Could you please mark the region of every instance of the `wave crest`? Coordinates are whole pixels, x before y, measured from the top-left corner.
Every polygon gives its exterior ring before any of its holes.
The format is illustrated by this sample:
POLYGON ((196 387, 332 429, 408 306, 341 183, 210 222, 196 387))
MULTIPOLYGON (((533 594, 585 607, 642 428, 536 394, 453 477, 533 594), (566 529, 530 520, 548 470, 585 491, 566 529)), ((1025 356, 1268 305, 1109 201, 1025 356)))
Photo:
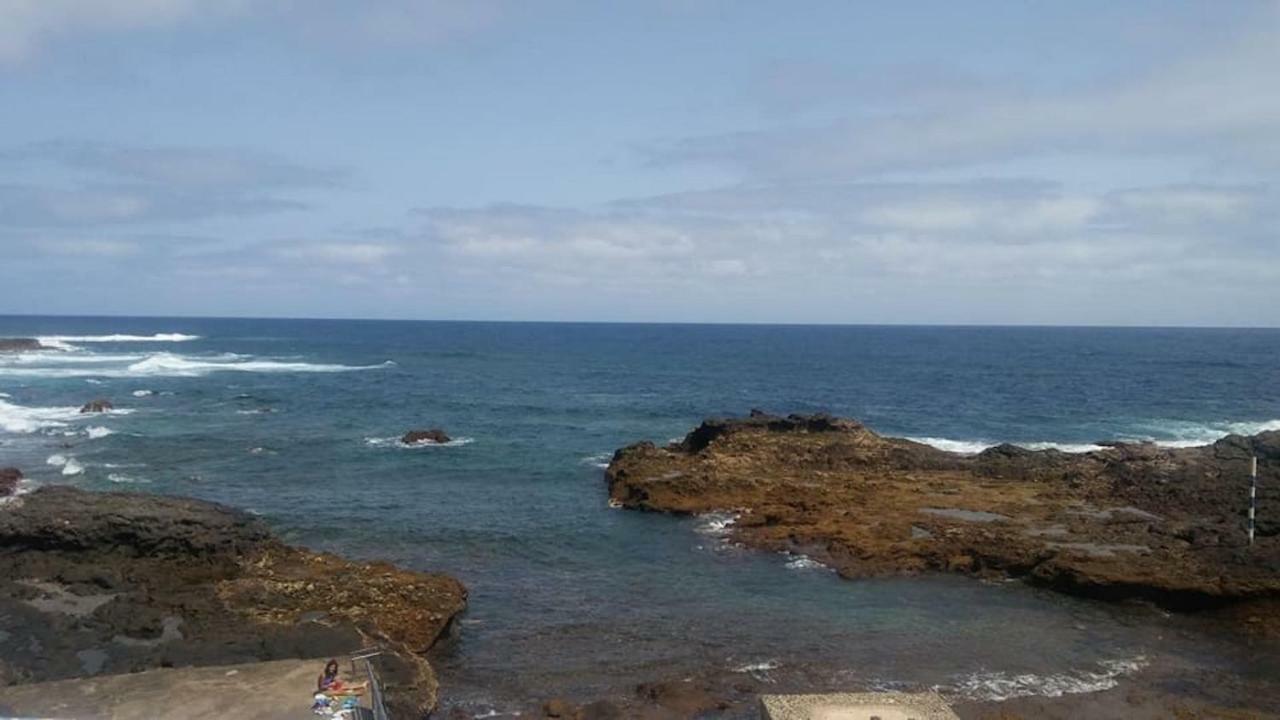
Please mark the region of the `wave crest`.
POLYGON ((962 677, 952 686, 936 686, 932 689, 947 695, 958 696, 967 700, 982 701, 1002 701, 1015 698, 1032 696, 1055 697, 1070 694, 1090 693, 1110 689, 1116 686, 1119 678, 1139 671, 1148 664, 1146 657, 1140 655, 1132 658, 1100 661, 1097 670, 1078 670, 1045 675, 981 671, 962 677))

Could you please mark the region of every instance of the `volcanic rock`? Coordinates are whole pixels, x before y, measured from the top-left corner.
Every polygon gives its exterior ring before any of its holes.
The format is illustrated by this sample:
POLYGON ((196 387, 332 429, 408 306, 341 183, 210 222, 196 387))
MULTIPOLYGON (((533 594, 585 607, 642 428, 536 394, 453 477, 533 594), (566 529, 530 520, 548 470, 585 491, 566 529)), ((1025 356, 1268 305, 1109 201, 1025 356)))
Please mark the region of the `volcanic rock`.
POLYGON ((38 339, 30 338, 0 338, 0 352, 20 352, 47 349, 38 339))
POLYGON ((411 430, 405 433, 401 439, 401 444, 412 445, 426 443, 444 444, 452 440, 442 429, 436 428, 425 430, 411 430))
POLYGON ((420 717, 435 706, 437 683, 424 654, 466 606, 466 588, 450 577, 404 570, 383 562, 360 563, 283 544, 257 517, 227 507, 197 500, 132 493, 95 493, 68 487, 46 486, 0 507, 0 630, 9 641, 0 645, 0 685, 60 679, 98 673, 123 673, 163 666, 220 665, 273 659, 340 656, 362 647, 377 646, 385 651, 377 660, 394 717, 420 717))
POLYGON ((102 398, 89 401, 80 408, 79 413, 83 414, 108 412, 114 407, 110 400, 102 398))
POLYGON ((905 439, 883 437, 854 421, 822 415, 778 417, 755 411, 748 419, 708 419, 679 442, 662 448, 644 441, 617 451, 606 472, 611 500, 628 508, 678 513, 733 512, 740 516, 730 530, 735 540, 760 549, 801 552, 849 577, 939 571, 994 577, 1017 577, 1066 592, 1109 599, 1141 597, 1175 609, 1211 608, 1242 601, 1280 602, 1280 521, 1260 520, 1255 545, 1248 546, 1245 532, 1249 460, 1258 456, 1260 507, 1280 516, 1280 431, 1227 437, 1203 448, 1167 448, 1148 443, 1110 443, 1091 452, 1075 453, 1000 445, 976 454, 951 453, 905 439))
POLYGON ((9 467, 0 468, 0 497, 6 497, 14 493, 20 480, 24 477, 20 469, 9 467))

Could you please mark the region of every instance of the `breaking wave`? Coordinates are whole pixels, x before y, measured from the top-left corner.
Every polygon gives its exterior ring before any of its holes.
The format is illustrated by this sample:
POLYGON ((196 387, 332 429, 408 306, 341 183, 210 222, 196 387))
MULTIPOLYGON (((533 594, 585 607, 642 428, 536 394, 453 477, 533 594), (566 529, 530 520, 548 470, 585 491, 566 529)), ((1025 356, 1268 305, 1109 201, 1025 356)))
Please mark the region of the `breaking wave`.
MULTIPOLYGON (((1220 421, 1216 422, 1154 421, 1137 423, 1115 434, 1116 440, 1139 442, 1153 442, 1160 446, 1175 448, 1195 447, 1211 444, 1229 435, 1252 435, 1262 432, 1280 430, 1280 419, 1259 421, 1220 421)), ((942 450, 964 454, 975 454, 1001 443, 985 440, 962 440, 923 436, 907 438, 942 450)), ((1102 446, 1090 443, 1039 442, 1017 442, 1012 444, 1032 450, 1056 449, 1067 453, 1080 453, 1101 450, 1102 446)))
POLYGON ((73 457, 60 454, 54 454, 46 459, 46 464, 55 467, 61 468, 61 473, 65 476, 70 476, 84 473, 84 466, 77 460, 73 457))
POLYGON ((64 427, 79 417, 79 408, 74 406, 62 407, 27 407, 0 400, 0 430, 11 433, 31 433, 50 428, 64 427))
POLYGON ((78 349, 71 343, 104 343, 149 342, 157 343, 166 342, 184 342, 198 340, 201 336, 178 333, 157 333, 149 336, 126 334, 86 335, 64 335, 40 336, 36 338, 40 344, 50 348, 66 351, 72 351, 78 349))
POLYGON ((95 363, 85 363, 80 366, 32 367, 10 364, 0 364, 0 376, 49 378, 100 377, 123 378, 148 377, 201 377, 211 373, 229 371, 263 373, 326 373, 369 370, 395 366, 392 360, 376 365, 360 366, 253 359, 242 355, 228 354, 213 356, 192 356, 161 352, 142 356, 124 367, 100 367, 95 363))
POLYGON ((608 467, 613 456, 613 453, 601 453, 582 458, 580 461, 581 464, 603 469, 608 467))
POLYGON ((1069 694, 1091 693, 1114 688, 1118 683, 1119 678, 1135 673, 1148 665, 1145 655, 1126 659, 1099 661, 1097 670, 1079 670, 1047 675, 979 671, 963 677, 950 686, 934 686, 934 690, 950 696, 955 696, 974 701, 999 701, 1028 696, 1057 697, 1069 694))
POLYGON ((98 426, 93 426, 86 428, 87 438, 94 439, 99 439, 114 434, 115 431, 109 428, 98 426))
POLYGON ((697 515, 697 523, 694 528, 697 533, 711 537, 722 538, 729 534, 738 517, 737 513, 725 512, 710 512, 697 515))

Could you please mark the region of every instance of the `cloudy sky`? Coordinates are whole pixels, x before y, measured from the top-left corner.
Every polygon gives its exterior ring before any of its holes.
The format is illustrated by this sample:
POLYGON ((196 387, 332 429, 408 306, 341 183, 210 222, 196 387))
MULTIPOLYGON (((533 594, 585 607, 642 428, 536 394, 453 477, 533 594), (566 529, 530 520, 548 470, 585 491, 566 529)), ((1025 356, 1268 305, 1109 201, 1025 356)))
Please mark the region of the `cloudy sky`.
POLYGON ((0 0, 0 313, 871 323, 1280 325, 1280 1, 1026 3, 682 0, 612 3, 564 0, 0 0))

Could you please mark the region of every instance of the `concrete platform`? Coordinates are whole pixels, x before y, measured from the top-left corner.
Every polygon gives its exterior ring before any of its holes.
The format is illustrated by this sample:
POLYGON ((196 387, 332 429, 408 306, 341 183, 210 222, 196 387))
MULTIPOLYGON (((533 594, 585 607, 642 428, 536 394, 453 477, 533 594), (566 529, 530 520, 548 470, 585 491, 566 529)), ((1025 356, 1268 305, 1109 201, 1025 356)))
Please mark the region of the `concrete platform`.
POLYGON ((309 660, 286 660, 227 666, 151 670, 133 674, 105 676, 5 687, 0 688, 0 717, 15 715, 20 717, 71 718, 78 720, 191 720, 215 718, 248 720, 317 720, 309 710, 318 677, 323 670, 327 658, 309 660))
POLYGON ((896 693, 886 692, 808 695, 761 695, 762 716, 766 720, 959 720, 937 693, 896 693))

